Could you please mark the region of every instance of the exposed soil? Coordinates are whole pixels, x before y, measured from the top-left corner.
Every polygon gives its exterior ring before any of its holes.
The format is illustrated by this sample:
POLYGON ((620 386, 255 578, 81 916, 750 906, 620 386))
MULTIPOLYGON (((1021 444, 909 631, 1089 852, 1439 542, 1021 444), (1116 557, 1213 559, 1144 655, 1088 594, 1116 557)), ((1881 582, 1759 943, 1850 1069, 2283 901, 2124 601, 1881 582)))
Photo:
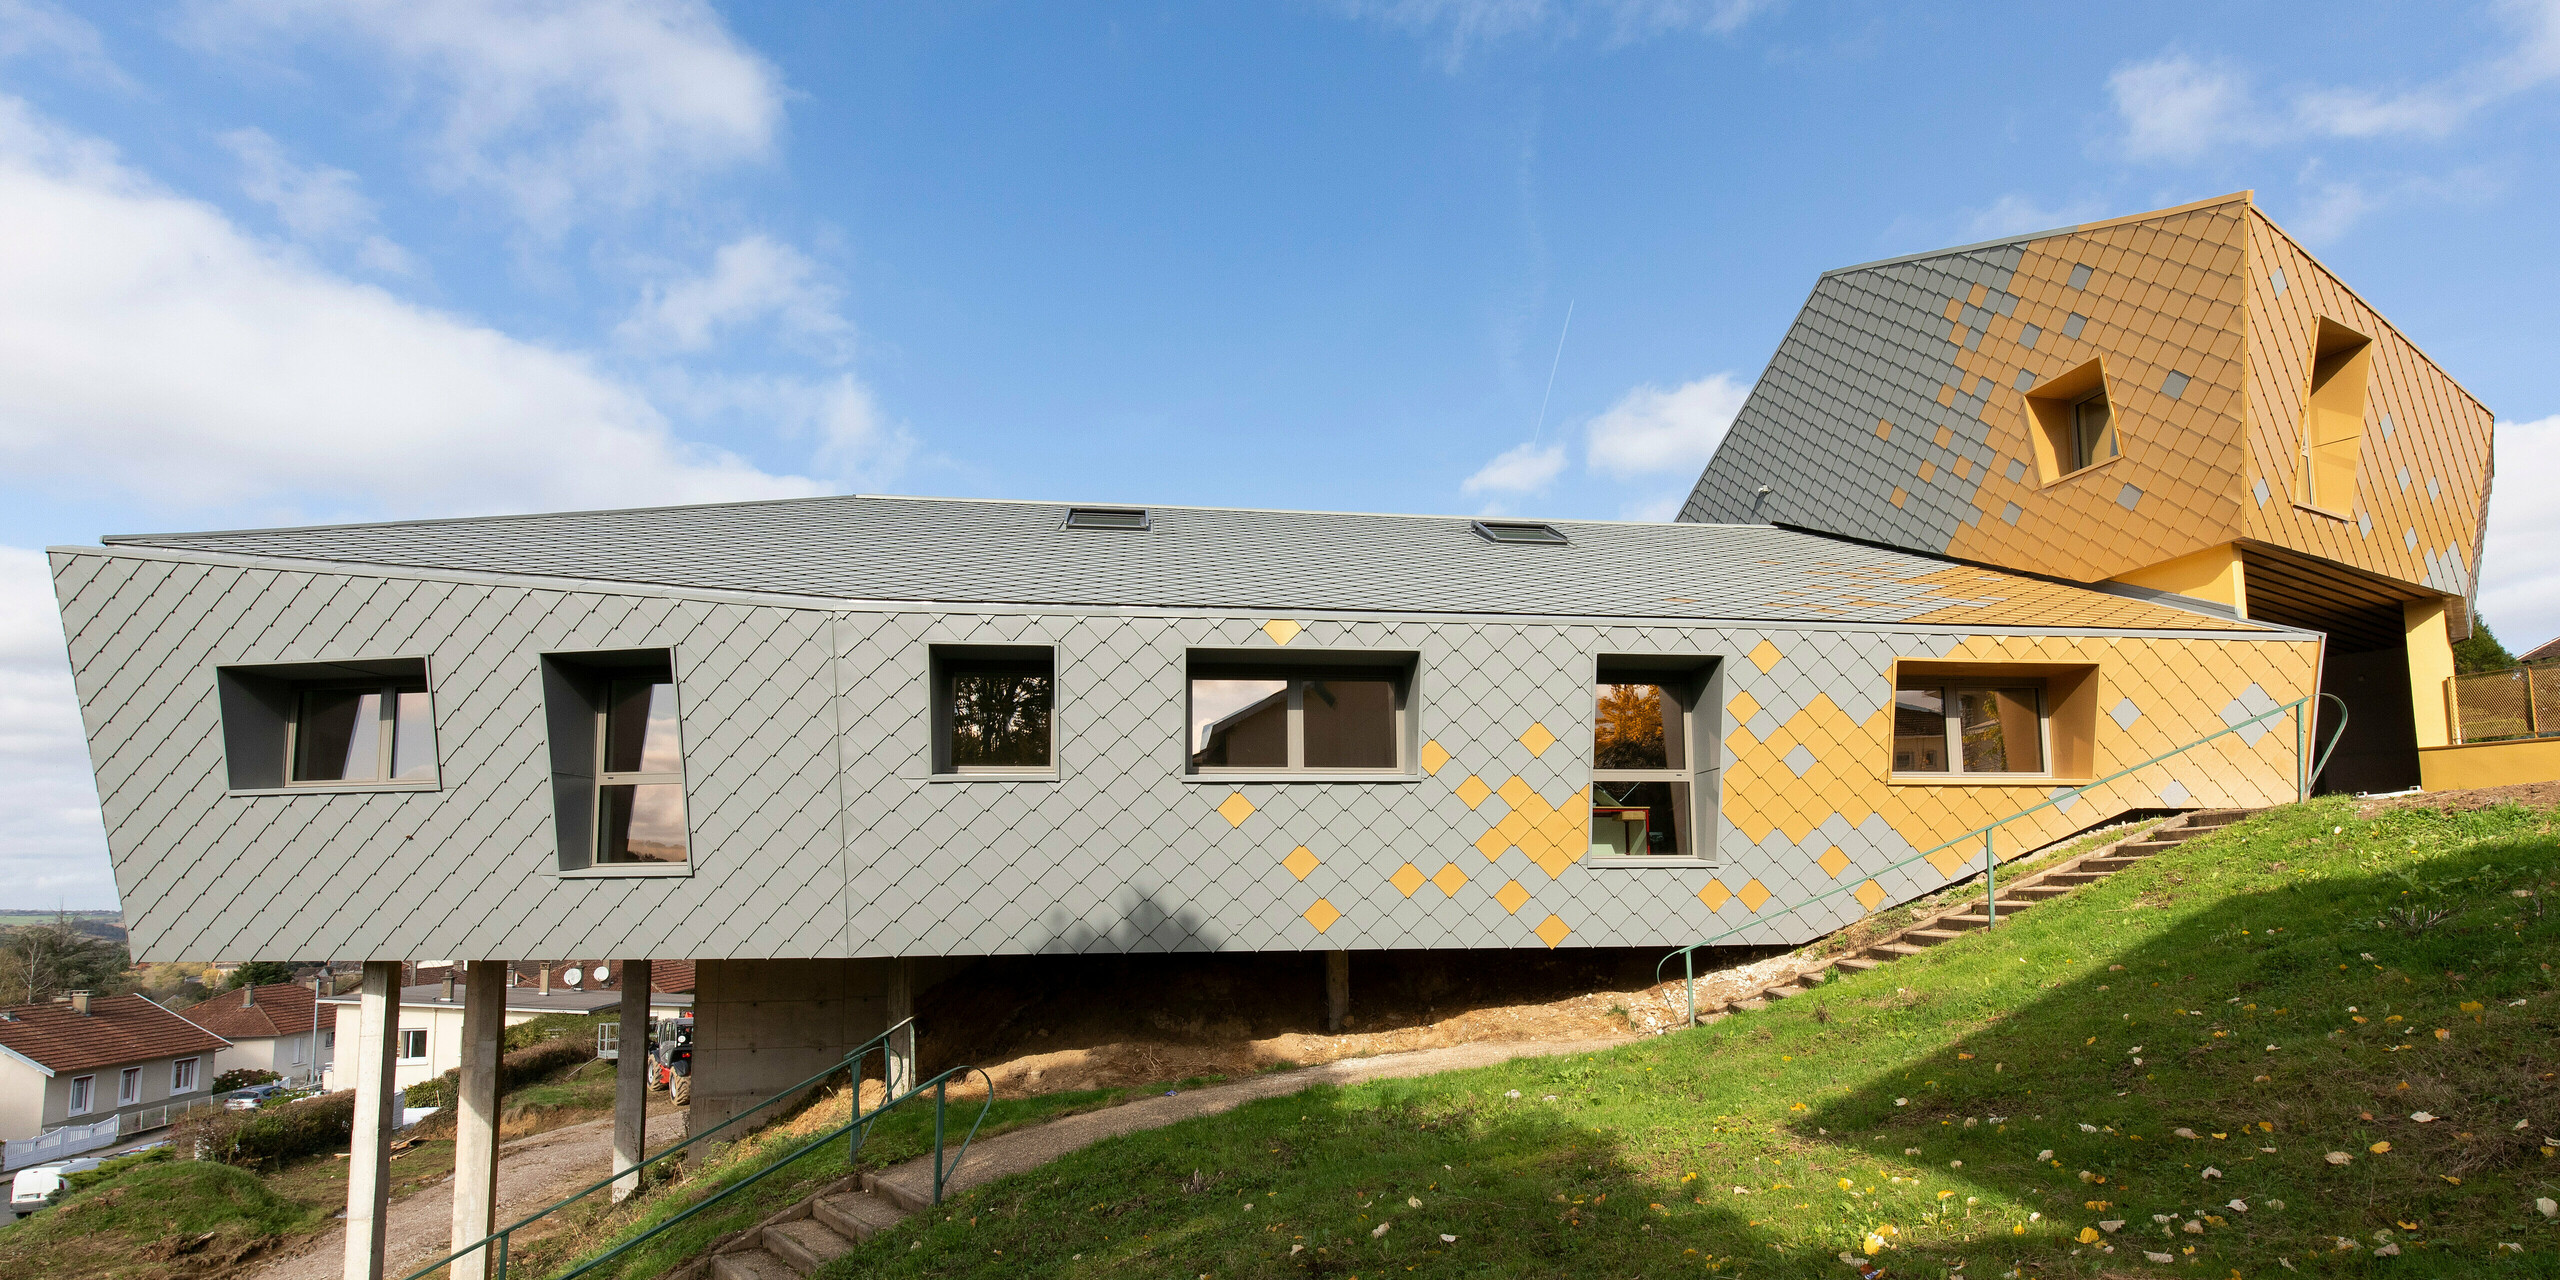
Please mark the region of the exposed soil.
MULTIPOLYGON (((1283 1066, 1484 1043, 1577 1043, 1629 1038, 1668 1029, 1686 1015, 1679 982, 1653 987, 1653 968, 1663 951, 1648 948, 1559 953, 1360 952, 1350 961, 1351 1015, 1342 1033, 1325 1032, 1323 958, 1316 954, 1000 957, 983 960, 923 992, 917 1004, 921 1054, 927 1074, 964 1062, 986 1067, 999 1091, 1010 1096, 1175 1082, 1207 1076, 1242 1076, 1283 1066)), ((1807 963, 1774 949, 1734 949, 1700 966, 1700 1004, 1772 984, 1807 963)))
POLYGON ((2534 808, 2560 808, 2560 781, 2543 781, 2487 788, 2426 793, 2370 800, 2358 806, 2359 817, 2397 809, 2428 808, 2448 812, 2466 812, 2508 803, 2534 808))

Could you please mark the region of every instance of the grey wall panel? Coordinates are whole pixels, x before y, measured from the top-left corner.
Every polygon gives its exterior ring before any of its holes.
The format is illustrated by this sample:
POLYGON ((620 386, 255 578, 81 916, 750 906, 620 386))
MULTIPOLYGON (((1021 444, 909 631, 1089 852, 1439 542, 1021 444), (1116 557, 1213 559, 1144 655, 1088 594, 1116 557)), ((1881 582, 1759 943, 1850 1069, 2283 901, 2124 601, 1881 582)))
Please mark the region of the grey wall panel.
MULTIPOLYGON (((120 888, 143 959, 492 958, 571 954, 720 958, 1432 947, 1667 946, 1741 928, 1735 942, 1797 942, 1865 913, 1849 894, 1783 918, 1786 903, 1875 877, 1898 900, 1970 869, 1881 872, 1934 829, 1968 822, 1899 796, 1888 819, 1871 751, 1846 740, 1885 713, 1892 660, 1948 656, 1969 640, 1952 629, 1305 616, 1285 646, 1253 615, 902 607, 816 609, 327 569, 289 570, 112 553, 57 553, 56 577, 120 888), (538 655, 546 651, 661 646, 677 650, 695 870, 685 878, 585 879, 558 875, 538 655), (1442 767, 1408 782, 1191 782, 1184 777, 1186 652, 1196 648, 1417 653, 1415 741, 1448 753, 1442 767), (1721 686, 1700 712, 1700 736, 1730 750, 1724 806, 1698 816, 1713 836, 1713 865, 1608 867, 1485 836, 1577 802, 1589 782, 1594 660, 1619 653, 1721 658, 1721 686), (423 654, 431 664, 442 786, 434 792, 233 796, 226 791, 214 665, 423 654), (1046 644, 1057 654, 1058 780, 949 782, 931 778, 928 648, 938 644, 1046 644), (1785 734, 1818 740, 1825 724, 1853 726, 1795 757, 1828 774, 1780 772, 1785 734)), ((2145 715, 2129 728, 2102 717, 2100 734, 2126 751, 2189 725, 2221 726, 2220 709, 2311 659, 2299 636, 2241 633, 2158 643, 2222 656, 2118 680, 2145 715)), ((2172 782, 2200 803, 2249 803, 2291 786, 2274 740, 2215 769, 2185 766, 2136 779, 2147 804, 2172 782)), ((2072 818, 2075 826, 2136 803, 2117 795, 2072 818)))

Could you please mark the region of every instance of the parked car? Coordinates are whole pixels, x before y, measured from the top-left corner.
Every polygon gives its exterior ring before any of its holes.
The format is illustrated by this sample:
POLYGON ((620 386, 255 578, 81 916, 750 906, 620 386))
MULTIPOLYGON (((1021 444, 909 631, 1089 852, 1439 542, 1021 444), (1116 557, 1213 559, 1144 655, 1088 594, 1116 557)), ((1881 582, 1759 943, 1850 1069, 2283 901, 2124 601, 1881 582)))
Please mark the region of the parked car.
POLYGON ((286 1092, 286 1086, 281 1083, 269 1083, 240 1090, 226 1099, 224 1106, 226 1110, 247 1111, 258 1109, 268 1101, 286 1092))
POLYGON ((18 1171, 11 1183, 10 1208, 14 1217, 23 1217, 46 1207, 54 1194, 59 1191, 70 1174, 96 1169, 104 1162, 102 1157, 85 1157, 33 1166, 18 1171))

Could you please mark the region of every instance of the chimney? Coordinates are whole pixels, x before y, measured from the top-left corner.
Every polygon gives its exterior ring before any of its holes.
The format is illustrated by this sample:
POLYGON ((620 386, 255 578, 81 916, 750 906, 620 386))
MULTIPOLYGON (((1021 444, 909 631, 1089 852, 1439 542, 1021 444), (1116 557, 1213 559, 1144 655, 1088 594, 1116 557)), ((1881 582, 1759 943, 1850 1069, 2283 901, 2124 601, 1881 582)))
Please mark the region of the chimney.
POLYGON ((92 992, 85 990, 78 990, 69 993, 69 1001, 75 1014, 87 1017, 90 1013, 91 998, 92 992))
POLYGON ((455 996, 455 980, 452 966, 448 966, 445 971, 441 987, 441 1002, 451 1003, 455 996))
POLYGON ((546 962, 539 969, 539 994, 547 996, 550 992, 551 986, 551 965, 546 962))
POLYGON ((255 1007, 255 986, 243 986, 241 1007, 245 1009, 255 1007))

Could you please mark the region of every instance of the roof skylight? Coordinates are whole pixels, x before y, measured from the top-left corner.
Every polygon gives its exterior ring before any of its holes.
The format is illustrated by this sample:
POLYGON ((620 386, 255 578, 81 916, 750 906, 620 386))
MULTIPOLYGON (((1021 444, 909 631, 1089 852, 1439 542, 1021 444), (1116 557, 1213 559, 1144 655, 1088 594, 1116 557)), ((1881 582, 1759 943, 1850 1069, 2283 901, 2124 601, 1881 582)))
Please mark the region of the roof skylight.
POLYGON ((1126 529, 1143 530, 1150 527, 1149 512, 1145 509, 1086 507, 1070 507, 1062 527, 1073 529, 1126 529))
POLYGON ((1566 536, 1550 524, 1539 522, 1501 522, 1477 520, 1470 523, 1473 531, 1479 536, 1491 542, 1509 544, 1568 545, 1569 541, 1566 536))

